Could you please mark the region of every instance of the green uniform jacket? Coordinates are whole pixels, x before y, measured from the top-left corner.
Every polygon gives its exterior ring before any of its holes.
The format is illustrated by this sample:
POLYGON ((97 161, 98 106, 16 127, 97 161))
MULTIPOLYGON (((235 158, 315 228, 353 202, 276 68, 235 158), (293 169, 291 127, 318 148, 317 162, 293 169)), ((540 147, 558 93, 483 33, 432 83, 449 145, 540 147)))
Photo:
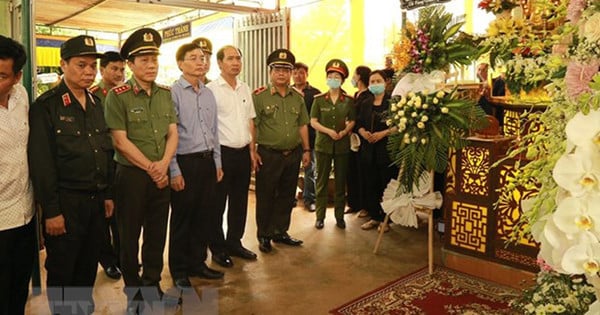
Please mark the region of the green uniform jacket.
POLYGON ((295 148, 301 144, 301 138, 299 132, 300 127, 309 123, 308 115, 304 101, 302 96, 292 88, 288 87, 283 97, 278 93, 275 87, 269 85, 256 91, 253 96, 256 115, 254 119, 257 135, 257 143, 269 148, 279 150, 290 150, 295 148))
POLYGON ((105 100, 107 95, 109 91, 105 86, 103 81, 101 80, 97 85, 93 86, 89 89, 91 93, 95 95, 101 100, 101 104, 105 104, 105 100))
MULTIPOLYGON (((328 92, 315 96, 311 111, 311 118, 316 118, 320 124, 327 128, 333 129, 337 132, 345 129, 346 123, 355 120, 356 114, 353 102, 353 98, 342 93, 334 106, 328 92)), ((327 134, 317 131, 315 146, 315 151, 330 154, 347 154, 350 150, 349 134, 336 142, 327 134)))
MULTIPOLYGON (((163 158, 166 144, 166 138, 170 124, 177 124, 177 119, 169 88, 164 86, 153 83, 150 97, 136 82, 132 77, 126 84, 112 89, 108 94, 105 103, 106 110, 105 115, 107 125, 110 129, 126 131, 128 139, 151 161, 157 161, 163 158)), ((116 150, 115 160, 122 165, 133 165, 124 157, 116 150)))
POLYGON ((106 199, 112 199, 111 185, 114 175, 114 168, 112 158, 112 152, 113 148, 107 127, 105 123, 103 109, 99 99, 88 92, 85 111, 63 81, 56 87, 39 96, 30 109, 30 133, 28 149, 32 179, 36 200, 41 204, 45 218, 51 218, 61 214, 58 195, 59 189, 65 189, 86 192, 97 192, 106 191, 106 199))

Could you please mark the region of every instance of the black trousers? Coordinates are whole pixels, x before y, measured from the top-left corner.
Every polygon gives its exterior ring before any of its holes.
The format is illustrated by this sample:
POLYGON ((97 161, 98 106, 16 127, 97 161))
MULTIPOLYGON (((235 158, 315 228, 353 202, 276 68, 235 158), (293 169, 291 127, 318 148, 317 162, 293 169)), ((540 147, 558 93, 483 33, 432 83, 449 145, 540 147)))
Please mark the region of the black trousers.
POLYGON ((358 211, 364 208, 364 197, 363 195, 364 189, 362 186, 364 183, 360 175, 359 153, 351 151, 349 155, 348 169, 347 178, 347 203, 349 207, 355 211, 358 211))
POLYGON ((36 220, 34 217, 28 224, 7 230, 0 231, 0 315, 24 314, 26 302, 29 292, 29 283, 33 267, 34 257, 37 253, 35 247, 36 238, 35 233, 35 224, 36 220))
POLYGON ((258 152, 262 159, 262 165, 259 171, 256 175, 256 208, 257 236, 270 238, 277 235, 281 235, 286 233, 290 226, 291 212, 294 205, 296 188, 297 184, 302 153, 300 146, 294 149, 293 151, 286 155, 281 152, 276 151, 265 148, 259 145, 258 152))
POLYGON ((115 202, 118 206, 116 210, 118 229, 120 237, 120 257, 121 269, 125 285, 125 291, 129 298, 137 293, 137 288, 144 286, 157 286, 160 282, 163 265, 163 253, 165 244, 169 206, 170 194, 170 188, 158 189, 156 185, 145 171, 136 167, 126 166, 118 164, 116 169, 115 186, 115 202), (142 259, 143 273, 140 277, 138 257, 140 232, 143 227, 142 259))
POLYGON ((224 176, 221 182, 217 184, 216 203, 216 217, 210 222, 216 226, 216 231, 214 236, 211 240, 210 248, 213 253, 218 253, 226 251, 227 249, 241 246, 241 239, 244 234, 247 215, 248 193, 251 171, 251 163, 249 145, 238 149, 225 146, 221 146, 221 151, 222 167, 224 172, 224 176), (227 237, 226 239, 223 230, 223 216, 227 205, 227 237))
POLYGON ((104 193, 83 192, 59 190, 59 204, 65 221, 66 233, 58 236, 51 236, 44 232, 46 251, 47 255, 45 265, 47 272, 47 292, 51 314, 87 314, 93 311, 94 306, 92 296, 92 291, 96 277, 100 244, 101 244, 104 215, 104 193))
POLYGON ((105 223, 103 230, 104 231, 99 260, 101 266, 105 269, 113 265, 120 266, 119 261, 120 240, 116 220, 116 216, 114 212, 112 217, 105 219, 104 223, 105 223))
POLYGON ((209 220, 215 214, 216 169, 212 155, 190 154, 186 155, 177 155, 177 160, 185 182, 185 189, 178 192, 172 191, 171 200, 172 211, 170 223, 169 266, 172 277, 176 279, 189 276, 189 274, 195 272, 207 257, 207 248, 210 236, 216 229, 216 225, 209 220))

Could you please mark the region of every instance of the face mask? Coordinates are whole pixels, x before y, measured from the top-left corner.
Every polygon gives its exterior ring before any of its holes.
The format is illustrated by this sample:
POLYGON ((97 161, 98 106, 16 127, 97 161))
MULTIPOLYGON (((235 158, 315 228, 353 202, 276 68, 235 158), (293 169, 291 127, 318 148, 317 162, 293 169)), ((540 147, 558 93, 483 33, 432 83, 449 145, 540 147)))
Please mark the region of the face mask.
POLYGON ((375 84, 369 85, 368 89, 372 94, 377 95, 384 93, 385 89, 385 84, 381 83, 383 84, 375 84))
POLYGON ((358 83, 353 77, 351 80, 352 87, 353 86, 355 88, 357 87, 358 83))
POLYGON ((331 78, 327 78, 327 86, 332 89, 336 89, 340 87, 341 85, 341 81, 339 79, 331 78))

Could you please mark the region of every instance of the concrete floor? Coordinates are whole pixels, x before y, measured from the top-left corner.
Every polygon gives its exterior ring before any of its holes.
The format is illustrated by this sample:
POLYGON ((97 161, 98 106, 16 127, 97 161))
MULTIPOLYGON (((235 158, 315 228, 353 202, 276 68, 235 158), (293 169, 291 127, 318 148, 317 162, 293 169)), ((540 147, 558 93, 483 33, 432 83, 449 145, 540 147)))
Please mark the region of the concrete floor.
MULTIPOLYGON (((208 260, 209 266, 225 271, 225 279, 218 280, 191 279, 202 299, 198 299, 196 295, 184 297, 183 311, 171 307, 157 313, 162 314, 326 314, 330 310, 402 276, 427 265, 427 226, 417 229, 394 226, 384 237, 377 256, 372 253, 377 235, 376 230, 364 231, 359 227, 366 220, 351 213, 345 216, 347 227, 345 231, 336 227, 332 208, 328 208, 324 230, 314 229, 315 214, 305 210, 300 203, 293 211, 292 224, 289 232, 292 236, 304 240, 303 246, 298 248, 275 244, 272 253, 265 254, 258 251, 254 210, 254 195, 251 191, 246 233, 243 242, 246 247, 256 252, 259 256, 257 261, 245 261, 236 257, 232 268, 222 268, 208 260)), ((104 272, 99 268, 94 293, 97 314, 123 314, 126 304, 126 297, 122 294, 123 280, 115 281, 105 276, 104 272)), ((26 314, 49 314, 45 291, 41 295, 29 297, 26 314)), ((164 290, 173 293, 172 280, 169 273, 165 255, 165 267, 163 271, 161 285, 164 290)), ((435 263, 440 264, 440 239, 435 235, 435 263)), ((45 282, 45 271, 42 267, 42 282, 45 282)), ((42 266, 45 254, 42 250, 41 254, 42 266)))

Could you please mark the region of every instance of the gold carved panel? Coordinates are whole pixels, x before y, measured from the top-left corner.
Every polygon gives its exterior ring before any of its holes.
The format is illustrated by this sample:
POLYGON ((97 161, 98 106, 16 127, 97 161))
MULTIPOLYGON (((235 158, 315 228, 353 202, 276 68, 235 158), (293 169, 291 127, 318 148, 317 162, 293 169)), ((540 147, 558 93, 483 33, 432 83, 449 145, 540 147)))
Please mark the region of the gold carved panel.
POLYGON ((450 244, 465 249, 485 253, 488 242, 487 238, 488 208, 483 206, 463 202, 453 201, 451 207, 451 227, 450 244))
POLYGON ((520 133, 521 123, 520 113, 518 111, 510 110, 504 110, 503 126, 504 136, 519 136, 520 133))
POLYGON ((460 191, 464 193, 479 196, 489 196, 489 188, 490 152, 488 148, 470 146, 462 149, 461 164, 460 162, 462 174, 460 191))
MULTIPOLYGON (((503 198, 500 198, 496 206, 497 220, 497 238, 507 241, 511 239, 511 235, 518 228, 517 224, 521 217, 521 200, 531 198, 537 194, 537 190, 527 190, 522 187, 517 187, 503 198)), ((500 166, 499 179, 499 187, 505 186, 515 175, 515 169, 513 164, 505 164, 500 166)), ((537 246, 531 239, 521 238, 518 243, 526 246, 537 247, 537 246)))

